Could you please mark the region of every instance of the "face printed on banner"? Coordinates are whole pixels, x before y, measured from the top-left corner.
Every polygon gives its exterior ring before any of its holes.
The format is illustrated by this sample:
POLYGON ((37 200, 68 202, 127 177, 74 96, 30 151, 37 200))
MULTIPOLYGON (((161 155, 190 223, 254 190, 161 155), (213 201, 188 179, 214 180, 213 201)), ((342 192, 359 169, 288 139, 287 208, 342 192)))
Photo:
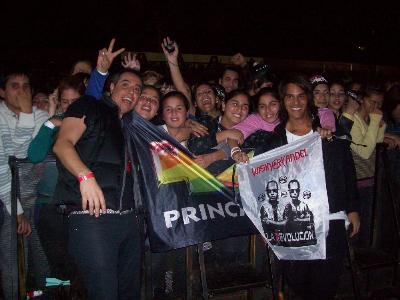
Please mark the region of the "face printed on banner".
POLYGON ((266 192, 266 193, 270 201, 277 201, 278 199, 278 185, 276 181, 270 181, 267 183, 266 192))
POLYGON ((289 194, 292 199, 293 200, 297 200, 299 196, 300 192, 300 185, 298 181, 297 180, 293 180, 289 182, 289 194))

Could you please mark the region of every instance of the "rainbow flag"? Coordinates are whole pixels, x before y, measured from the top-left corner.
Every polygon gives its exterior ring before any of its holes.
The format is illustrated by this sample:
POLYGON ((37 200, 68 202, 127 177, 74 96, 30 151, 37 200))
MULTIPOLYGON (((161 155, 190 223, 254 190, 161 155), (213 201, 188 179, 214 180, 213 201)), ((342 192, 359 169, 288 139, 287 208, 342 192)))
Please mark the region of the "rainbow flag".
POLYGON ((157 177, 160 184, 166 184, 183 181, 190 183, 190 189, 192 193, 198 193, 220 191, 224 188, 224 184, 207 171, 194 162, 190 157, 167 141, 154 141, 150 143, 153 154, 153 159, 155 166, 157 177))

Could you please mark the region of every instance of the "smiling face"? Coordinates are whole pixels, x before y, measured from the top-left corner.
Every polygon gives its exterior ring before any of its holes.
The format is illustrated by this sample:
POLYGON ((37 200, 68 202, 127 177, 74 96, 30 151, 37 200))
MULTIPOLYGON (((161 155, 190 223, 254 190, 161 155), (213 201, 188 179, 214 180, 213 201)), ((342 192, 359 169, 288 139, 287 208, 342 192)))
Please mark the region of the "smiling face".
POLYGON ((313 97, 315 106, 319 108, 325 108, 328 106, 329 94, 329 89, 328 85, 323 83, 324 84, 319 84, 314 88, 313 93, 313 97))
POLYGON ((238 94, 232 98, 227 101, 225 105, 224 101, 222 104, 222 110, 224 113, 222 122, 229 125, 233 126, 239 123, 245 119, 248 115, 249 111, 249 100, 246 94, 238 94))
POLYGON ((126 73, 122 73, 120 77, 116 83, 111 83, 110 87, 111 95, 112 100, 116 103, 119 108, 120 112, 120 116, 132 110, 135 106, 141 93, 142 87, 142 82, 140 78, 135 74, 128 72, 124 72, 126 73))
POLYGON ((274 97, 270 94, 267 94, 260 97, 257 109, 259 114, 264 121, 270 123, 274 123, 278 118, 279 108, 280 108, 279 104, 279 100, 274 97))
POLYGON ((333 84, 330 88, 330 92, 329 103, 328 107, 334 111, 334 112, 338 113, 343 106, 345 102, 346 97, 345 90, 343 86, 339 84, 333 84))
POLYGON ((214 92, 210 86, 206 84, 201 84, 196 90, 195 96, 196 98, 196 104, 198 108, 200 111, 209 113, 215 110, 216 102, 216 98, 214 92))
POLYGON ((224 87, 226 93, 228 93, 238 88, 239 82, 239 75, 236 71, 227 69, 222 76, 219 81, 219 84, 224 87))
POLYGON ((185 104, 181 98, 175 96, 171 96, 163 100, 162 117, 168 128, 172 128, 175 129, 183 127, 187 119, 188 111, 185 106, 185 104))
POLYGON ((302 119, 307 117, 307 108, 308 98, 306 92, 302 88, 295 84, 289 83, 286 88, 286 93, 284 97, 284 104, 288 114, 289 119, 302 119))
POLYGON ((60 104, 61 110, 64 114, 65 113, 68 107, 76 100, 81 96, 78 91, 72 88, 67 88, 69 89, 65 89, 61 92, 60 99, 60 104))
POLYGON ((142 92, 135 107, 135 111, 142 117, 147 120, 150 120, 156 116, 159 106, 160 100, 159 95, 155 89, 151 88, 147 88, 145 87, 142 92))

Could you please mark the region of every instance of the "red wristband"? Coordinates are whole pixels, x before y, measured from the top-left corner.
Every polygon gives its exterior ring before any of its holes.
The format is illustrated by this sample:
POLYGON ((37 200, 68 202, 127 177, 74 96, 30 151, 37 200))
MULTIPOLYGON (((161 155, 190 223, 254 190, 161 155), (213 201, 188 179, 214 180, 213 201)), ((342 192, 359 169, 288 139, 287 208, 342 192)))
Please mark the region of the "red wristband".
POLYGON ((78 181, 81 182, 85 181, 89 179, 94 178, 94 173, 92 172, 87 173, 86 175, 82 175, 78 176, 78 181))

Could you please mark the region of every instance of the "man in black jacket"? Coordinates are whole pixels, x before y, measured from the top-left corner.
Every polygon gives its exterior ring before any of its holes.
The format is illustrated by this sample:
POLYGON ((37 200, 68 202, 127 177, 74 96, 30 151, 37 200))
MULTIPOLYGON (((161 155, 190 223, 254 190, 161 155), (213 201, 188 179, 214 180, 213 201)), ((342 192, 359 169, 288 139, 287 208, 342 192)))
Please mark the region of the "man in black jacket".
MULTIPOLYGON (((126 70, 114 76, 110 86, 111 96, 98 101, 88 95, 77 100, 67 110, 53 151, 58 156, 60 174, 56 193, 58 201, 67 206, 71 212, 69 216, 69 251, 82 274, 88 291, 89 299, 140 299, 141 242, 137 217, 134 212, 135 206, 135 198, 140 196, 135 181, 137 167, 130 161, 123 133, 121 119, 123 115, 133 109, 141 93, 142 81, 137 73, 126 70)), ((105 52, 104 56, 112 54, 112 47, 110 51, 105 52)))

